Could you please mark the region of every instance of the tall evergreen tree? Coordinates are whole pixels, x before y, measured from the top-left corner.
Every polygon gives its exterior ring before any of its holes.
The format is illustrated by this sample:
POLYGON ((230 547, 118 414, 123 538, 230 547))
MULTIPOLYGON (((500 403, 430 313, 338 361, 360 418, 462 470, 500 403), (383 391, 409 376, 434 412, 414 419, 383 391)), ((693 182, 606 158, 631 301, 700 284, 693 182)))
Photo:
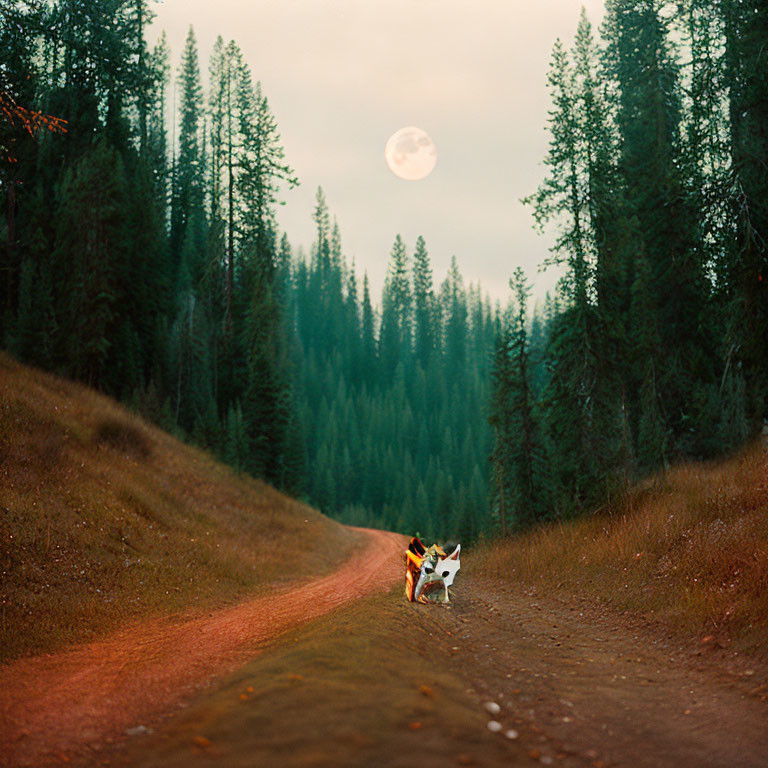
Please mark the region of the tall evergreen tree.
POLYGON ((518 267, 510 284, 513 290, 516 310, 512 320, 509 350, 512 360, 512 381, 510 407, 516 422, 512 435, 511 456, 514 473, 515 500, 514 517, 518 525, 527 525, 542 518, 548 513, 546 488, 543 481, 544 453, 530 376, 527 303, 530 292, 523 270, 518 267))
POLYGON ((514 461, 512 451, 514 413, 512 407, 513 369, 511 354, 511 331, 507 321, 497 335, 492 373, 492 395, 490 405, 489 422, 493 429, 493 449, 490 457, 492 469, 491 497, 499 523, 501 536, 507 535, 514 503, 514 461))
POLYGON ((731 203, 737 231, 737 244, 721 274, 727 286, 729 298, 729 338, 738 350, 737 359, 743 366, 752 430, 758 429, 766 413, 766 393, 768 382, 768 177, 765 170, 768 159, 768 86, 765 75, 765 42, 768 36, 768 13, 760 0, 719 0, 725 30, 725 75, 729 96, 729 136, 732 155, 733 190, 731 203))
POLYGON ((178 152, 173 171, 170 247, 174 265, 178 269, 184 240, 199 234, 190 230, 190 223, 194 226, 199 226, 203 200, 203 185, 201 148, 203 115, 202 110, 203 102, 197 46, 193 28, 189 27, 177 79, 177 87, 180 93, 178 152))
POLYGON ((276 285, 276 252, 274 210, 281 183, 293 186, 298 183, 293 171, 285 162, 276 122, 258 83, 253 89, 248 69, 244 68, 240 74, 238 97, 242 148, 238 186, 243 202, 242 229, 243 249, 247 256, 244 274, 244 286, 249 295, 249 309, 245 333, 248 364, 248 380, 246 392, 246 417, 249 427, 251 447, 250 465, 259 474, 280 487, 284 487, 290 416, 290 388, 287 375, 280 297, 276 285))
POLYGON ((427 368, 430 357, 435 351, 436 346, 435 329, 435 300, 431 267, 429 257, 423 237, 419 236, 414 252, 413 261, 414 331, 414 346, 416 357, 423 368, 427 368))
POLYGON ((681 452, 697 451, 697 444, 691 442, 690 424, 698 420, 696 388, 714 383, 713 343, 707 312, 708 288, 701 251, 695 247, 700 219, 686 191, 681 148, 681 111, 678 70, 668 32, 669 21, 662 15, 661 1, 637 3, 629 0, 611 0, 607 6, 606 27, 608 68, 619 88, 617 117, 621 138, 620 168, 628 206, 639 224, 636 233, 649 269, 649 290, 654 300, 659 320, 659 346, 654 355, 659 387, 665 403, 666 417, 681 452))
POLYGON ((126 188, 123 163, 117 152, 104 139, 64 177, 61 205, 57 213, 57 234, 53 259, 59 273, 64 276, 65 285, 58 298, 57 316, 60 327, 57 358, 73 376, 97 387, 105 384, 113 334, 116 328, 120 294, 119 275, 127 259, 128 245, 124 214, 126 198, 126 188))
POLYGON ((412 327, 411 322, 412 300, 409 263, 405 244, 400 235, 397 235, 392 248, 382 299, 382 319, 379 352, 382 368, 382 376, 393 376, 398 363, 405 361, 411 350, 412 327))

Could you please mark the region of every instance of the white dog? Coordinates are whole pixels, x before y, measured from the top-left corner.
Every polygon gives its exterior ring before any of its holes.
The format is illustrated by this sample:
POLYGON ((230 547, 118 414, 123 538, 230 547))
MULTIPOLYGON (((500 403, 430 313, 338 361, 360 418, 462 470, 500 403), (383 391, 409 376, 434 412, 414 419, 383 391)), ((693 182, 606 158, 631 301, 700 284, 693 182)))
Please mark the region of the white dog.
POLYGON ((452 584, 460 567, 460 545, 457 545, 451 553, 446 555, 443 550, 434 545, 425 551, 424 556, 415 590, 414 599, 420 602, 432 602, 425 596, 439 585, 443 585, 444 593, 440 598, 440 602, 449 602, 450 598, 448 589, 452 584))
POLYGON ((448 593, 448 588, 452 585, 456 575, 460 568, 460 555, 461 545, 457 544, 455 550, 444 558, 439 558, 437 565, 436 570, 442 577, 445 588, 445 598, 447 602, 449 598, 448 593))

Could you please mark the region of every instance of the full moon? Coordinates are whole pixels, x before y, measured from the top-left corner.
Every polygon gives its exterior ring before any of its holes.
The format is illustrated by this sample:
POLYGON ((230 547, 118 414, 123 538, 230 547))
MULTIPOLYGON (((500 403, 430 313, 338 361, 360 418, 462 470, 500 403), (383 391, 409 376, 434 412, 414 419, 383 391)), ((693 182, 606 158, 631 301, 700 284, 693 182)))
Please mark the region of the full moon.
POLYGON ((415 126, 409 126, 399 130, 392 135, 387 142, 385 149, 385 157, 387 165, 394 175, 404 180, 415 181, 423 179, 431 173, 435 166, 437 159, 437 150, 435 144, 425 131, 415 126))

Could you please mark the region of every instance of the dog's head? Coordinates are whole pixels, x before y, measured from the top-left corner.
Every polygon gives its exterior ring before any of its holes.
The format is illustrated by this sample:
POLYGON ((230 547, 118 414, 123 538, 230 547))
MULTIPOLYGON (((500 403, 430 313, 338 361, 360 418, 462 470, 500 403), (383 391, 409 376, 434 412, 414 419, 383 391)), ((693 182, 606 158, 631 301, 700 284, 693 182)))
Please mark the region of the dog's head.
POLYGON ((435 571, 441 576, 445 583, 446 587, 450 587, 454 580, 456 574, 460 568, 460 553, 461 547, 457 544, 454 550, 450 554, 443 558, 439 558, 435 567, 435 571))
POLYGON ((434 595, 440 594, 442 600, 447 600, 447 588, 452 585, 455 576, 460 567, 459 555, 461 550, 458 544, 449 556, 441 549, 435 546, 426 551, 414 593, 414 600, 432 602, 434 595))

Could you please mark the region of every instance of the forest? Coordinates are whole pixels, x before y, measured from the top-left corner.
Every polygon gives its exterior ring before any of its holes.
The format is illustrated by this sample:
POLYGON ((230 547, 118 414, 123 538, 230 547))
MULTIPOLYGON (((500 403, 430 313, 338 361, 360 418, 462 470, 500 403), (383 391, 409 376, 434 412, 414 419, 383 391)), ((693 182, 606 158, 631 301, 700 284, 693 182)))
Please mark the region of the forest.
POLYGON ((18 3, 0 2, 0 182, 5 212, 0 225, 0 343, 19 359, 104 390, 171 432, 212 451, 231 465, 310 502, 343 522, 470 540, 596 509, 644 478, 681 460, 727 455, 763 428, 768 382, 768 72, 765 56, 768 14, 760 0, 610 0, 598 35, 583 13, 571 48, 556 42, 548 75, 550 141, 542 183, 526 200, 536 226, 557 234, 549 261, 565 270, 556 292, 537 308, 530 308, 530 281, 509 253, 510 304, 492 304, 478 284, 466 284, 455 259, 444 279, 435 279, 425 239, 408 244, 394 231, 380 307, 371 303, 374 290, 344 253, 341 230, 320 188, 313 213, 316 238, 307 254, 276 226, 281 193, 300 182, 282 148, 277 118, 236 42, 219 39, 205 68, 191 27, 177 67, 163 35, 150 50, 146 32, 154 17, 149 0, 44 0, 18 3))
POLYGON ((609 0, 598 41, 583 10, 572 50, 555 43, 548 78, 552 106, 549 120, 550 144, 543 183, 527 200, 538 226, 554 226, 558 236, 550 258, 566 268, 553 312, 547 317, 542 370, 539 349, 527 330, 525 277, 517 272, 513 281, 517 307, 504 325, 494 367, 494 500, 503 529, 508 512, 515 525, 596 509, 639 479, 684 459, 707 459, 733 451, 763 426, 768 369, 768 265, 765 236, 768 232, 768 82, 764 52, 768 34, 768 13, 762 3, 737 0, 668 3, 657 0, 609 0))

